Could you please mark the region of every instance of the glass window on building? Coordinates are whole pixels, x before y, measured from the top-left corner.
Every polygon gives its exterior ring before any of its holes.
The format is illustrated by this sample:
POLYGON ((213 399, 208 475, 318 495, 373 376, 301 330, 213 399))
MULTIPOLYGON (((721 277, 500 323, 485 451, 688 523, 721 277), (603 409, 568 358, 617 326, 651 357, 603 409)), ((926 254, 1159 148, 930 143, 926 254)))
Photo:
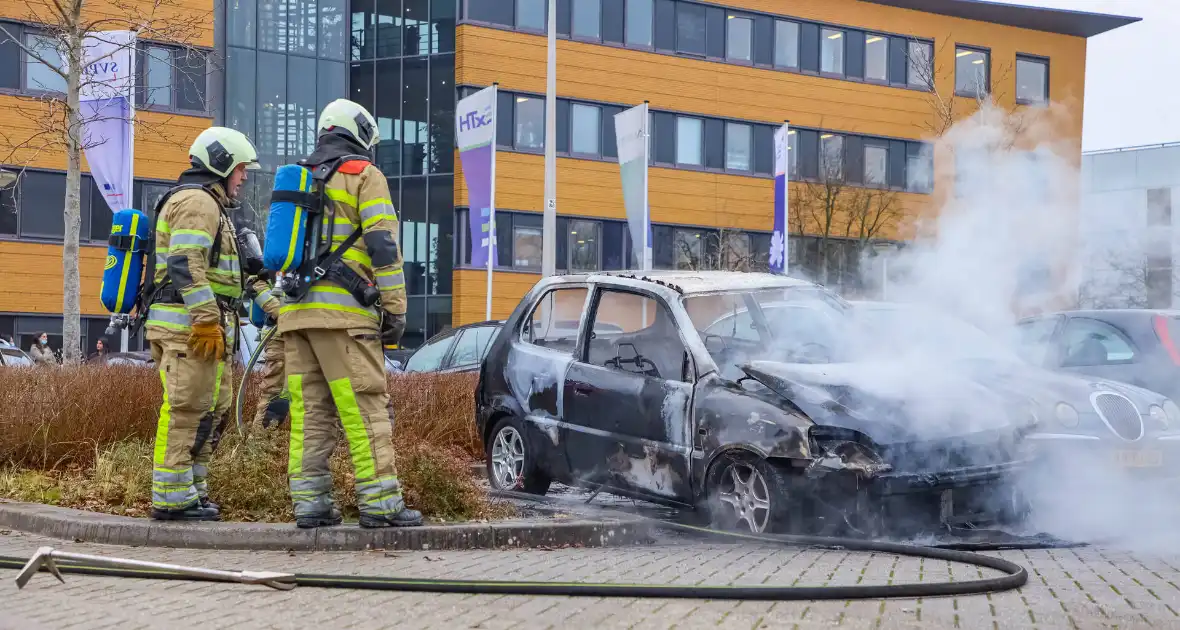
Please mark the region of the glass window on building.
POLYGON ((257 80, 257 95, 258 99, 257 120, 257 130, 254 137, 261 164, 266 170, 274 170, 279 165, 286 163, 287 154, 286 129, 288 124, 286 56, 276 53, 258 51, 257 56, 258 65, 257 80))
POLYGON ((928 89, 932 88, 933 74, 933 52, 931 43, 916 41, 909 41, 907 49, 907 84, 912 87, 928 89))
POLYGON ((578 220, 569 220, 569 268, 570 272, 585 271, 595 271, 601 269, 599 252, 600 240, 600 223, 596 221, 578 220))
POLYGON ((515 98, 515 145, 516 149, 535 150, 539 151, 544 149, 544 99, 520 96, 515 98))
POLYGON ((601 136, 600 129, 601 110, 599 106, 574 103, 571 107, 571 121, 572 125, 571 142, 571 150, 573 154, 594 155, 599 155, 600 151, 599 141, 601 136))
POLYGON ((65 65, 58 51, 57 40, 50 36, 34 33, 26 33, 24 39, 26 47, 51 66, 48 65, 28 54, 24 54, 25 62, 25 89, 33 91, 43 91, 64 93, 66 89, 66 82, 64 78, 55 72, 52 68, 62 69, 65 65))
POLYGON ((888 149, 884 146, 865 143, 864 148, 864 183, 869 186, 875 186, 884 187, 887 183, 888 149))
POLYGON ((452 175, 436 175, 429 177, 428 194, 427 221, 431 240, 428 253, 429 293, 436 295, 452 294, 453 278, 454 244, 454 180, 452 175))
POLYGON ((402 119, 403 125, 401 140, 403 144, 402 173, 408 175, 418 175, 428 173, 429 149, 429 134, 430 112, 428 100, 428 60, 424 58, 410 58, 403 61, 402 119))
POLYGON ((677 23, 676 36, 676 50, 680 52, 704 56, 706 52, 706 16, 707 12, 705 6, 681 2, 676 4, 676 19, 677 23))
POLYGON ((547 0, 516 0, 516 28, 523 29, 541 31, 546 31, 547 27, 546 20, 546 12, 547 0))
POLYGON ((346 15, 345 0, 319 0, 319 57, 343 61, 348 57, 348 31, 346 21, 346 15))
MULTIPOLYGON (((400 54, 405 56, 424 55, 430 54, 431 50, 432 30, 429 14, 430 9, 429 0, 403 0, 403 15, 400 26, 402 30, 402 50, 400 54)), ((395 17, 392 29, 398 29, 398 21, 395 17)))
POLYGON ((864 73, 865 79, 884 82, 888 80, 888 56, 889 40, 885 36, 873 34, 865 34, 865 62, 864 73))
POLYGON ((1048 100, 1048 61, 1044 59, 1031 58, 1018 55, 1016 62, 1016 94, 1017 102, 1024 104, 1034 104, 1043 103, 1048 100))
POLYGON ((17 196, 18 183, 0 188, 0 234, 15 236, 18 232, 18 194, 17 196))
POLYGON ((674 268, 680 270, 703 270, 704 238, 702 231, 682 229, 674 229, 673 234, 673 246, 674 268))
POLYGON ((798 139, 799 135, 797 131, 792 129, 788 129, 788 176, 792 178, 798 177, 798 157, 799 153, 798 146, 798 139))
POLYGON ((592 39, 596 40, 601 39, 601 7, 600 0, 572 0, 572 35, 577 38, 592 39))
POLYGON ((250 48, 256 47, 257 12, 256 5, 256 0, 225 0, 228 29, 227 39, 230 46, 240 46, 250 48))
POLYGON ((528 215, 514 215, 512 238, 513 267, 520 269, 532 270, 541 269, 543 249, 542 245, 543 235, 540 217, 535 217, 528 215))
POLYGON ((930 145, 919 143, 908 143, 907 147, 906 170, 906 190, 913 192, 928 193, 933 190, 933 151, 930 145))
POLYGON ((989 93, 989 54, 982 50, 960 47, 956 47, 955 86, 956 94, 961 96, 978 97, 989 93))
POLYGON ((471 20, 507 26, 511 27, 513 23, 513 4, 508 0, 466 0, 466 17, 471 20))
POLYGON ((834 134, 826 133, 820 135, 820 170, 822 178, 828 181, 840 181, 844 176, 843 143, 844 137, 834 134))
POLYGON ((731 14, 727 16, 727 59, 742 62, 752 62, 753 38, 753 21, 749 18, 731 14))
POLYGON ((686 117, 676 117, 676 163, 684 165, 699 166, 703 165, 703 119, 686 117))
POLYGON ((287 83, 288 89, 287 122, 287 138, 288 154, 292 156, 307 156, 314 150, 317 134, 316 126, 319 112, 317 108, 317 84, 307 79, 315 75, 317 66, 316 59, 291 55, 287 57, 288 63, 288 74, 287 83))
POLYGON ((774 62, 776 66, 788 68, 799 68, 799 24, 794 22, 777 20, 775 24, 774 62))
POLYGON ((649 47, 653 45, 653 0, 627 0, 625 10, 625 40, 627 45, 649 47))
POLYGON ((726 124, 725 149, 725 169, 745 171, 751 170, 752 141, 752 133, 750 125, 730 122, 726 124))
MULTIPOLYGON (((256 54, 254 50, 231 47, 227 50, 226 67, 226 103, 225 108, 226 124, 249 135, 254 133, 257 108, 256 103, 256 54)), ((256 136, 254 140, 256 146, 259 140, 256 136)))
POLYGON ((845 35, 843 31, 834 29, 824 28, 821 32, 821 72, 831 74, 844 74, 845 35))
POLYGON ((142 92, 142 104, 149 106, 158 106, 167 107, 172 105, 173 75, 172 48, 158 46, 146 46, 142 57, 143 69, 143 78, 139 85, 142 92))

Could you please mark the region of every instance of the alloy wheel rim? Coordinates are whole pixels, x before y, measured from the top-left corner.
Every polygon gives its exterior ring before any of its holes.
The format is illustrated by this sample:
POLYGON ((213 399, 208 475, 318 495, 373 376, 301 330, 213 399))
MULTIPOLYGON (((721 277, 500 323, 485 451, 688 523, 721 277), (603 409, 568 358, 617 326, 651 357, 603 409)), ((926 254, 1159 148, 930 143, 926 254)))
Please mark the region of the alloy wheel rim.
POLYGON ((524 471, 525 456, 523 440, 520 434, 515 428, 508 426, 498 432, 494 441, 491 455, 493 477, 498 486, 503 489, 515 488, 524 471))
POLYGON ((722 474, 717 498, 731 510, 733 516, 740 523, 744 522, 752 533, 764 533, 769 521, 771 504, 767 484, 762 474, 749 464, 734 462, 722 474))

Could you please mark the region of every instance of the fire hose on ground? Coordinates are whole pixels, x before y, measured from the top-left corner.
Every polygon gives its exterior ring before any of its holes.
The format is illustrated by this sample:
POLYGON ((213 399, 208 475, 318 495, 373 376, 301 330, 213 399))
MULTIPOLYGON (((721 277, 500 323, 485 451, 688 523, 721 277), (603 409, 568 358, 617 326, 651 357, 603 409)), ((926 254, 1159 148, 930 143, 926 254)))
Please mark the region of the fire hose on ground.
POLYGON ((816 586, 730 585, 690 585, 431 579, 404 577, 287 573, 264 571, 227 571, 59 551, 51 547, 41 547, 31 559, 0 555, 0 569, 18 569, 17 585, 22 588, 38 571, 48 571, 64 583, 63 574, 149 579, 230 582, 259 584, 282 590, 303 587, 468 594, 579 596, 641 598, 676 598, 777 601, 900 598, 975 595, 1021 588, 1029 579, 1025 568, 1007 560, 970 551, 914 544, 816 536, 751 534, 714 530, 667 520, 644 517, 660 527, 694 533, 728 537, 745 541, 830 550, 872 552, 947 561, 996 570, 1005 575, 973 580, 874 585, 816 586))

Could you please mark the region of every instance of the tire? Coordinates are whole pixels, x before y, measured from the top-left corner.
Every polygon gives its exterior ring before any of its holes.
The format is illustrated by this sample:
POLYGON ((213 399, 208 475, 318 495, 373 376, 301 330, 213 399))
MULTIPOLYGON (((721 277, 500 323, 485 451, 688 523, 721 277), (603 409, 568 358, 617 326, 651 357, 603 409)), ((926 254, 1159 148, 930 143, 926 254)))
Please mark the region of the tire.
POLYGON ((530 494, 545 495, 550 488, 551 478, 538 468, 538 453, 520 421, 513 417, 505 417, 496 423, 485 445, 485 466, 490 484, 495 489, 522 491, 530 494))
POLYGON ((789 530, 790 506, 801 504, 791 475, 780 467, 753 454, 742 452, 733 452, 720 455, 711 468, 707 480, 706 508, 712 528, 747 533, 780 533, 789 530))

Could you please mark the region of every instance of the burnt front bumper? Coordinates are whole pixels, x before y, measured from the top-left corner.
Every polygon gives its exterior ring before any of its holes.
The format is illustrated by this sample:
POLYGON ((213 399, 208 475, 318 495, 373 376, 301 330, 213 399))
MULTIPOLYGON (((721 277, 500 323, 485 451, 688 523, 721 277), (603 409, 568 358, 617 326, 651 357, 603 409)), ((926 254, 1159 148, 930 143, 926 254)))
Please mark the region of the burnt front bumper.
POLYGON ((1019 480, 1029 464, 1027 459, 1002 463, 951 469, 934 472, 893 472, 883 473, 870 480, 866 491, 872 503, 876 503, 885 523, 904 530, 939 529, 949 526, 973 526, 1002 523, 1013 523, 1022 519, 1026 510, 1026 502, 1019 488, 1019 480))

